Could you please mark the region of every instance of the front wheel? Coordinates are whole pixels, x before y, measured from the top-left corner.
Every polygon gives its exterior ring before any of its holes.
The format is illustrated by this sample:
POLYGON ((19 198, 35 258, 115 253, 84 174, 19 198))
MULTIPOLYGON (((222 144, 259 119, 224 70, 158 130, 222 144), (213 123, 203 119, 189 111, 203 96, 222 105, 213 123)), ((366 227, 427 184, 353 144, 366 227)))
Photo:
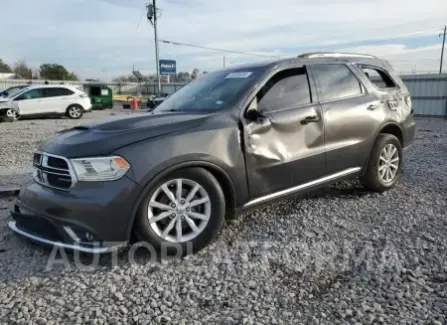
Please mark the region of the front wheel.
POLYGON ((208 245, 218 234, 223 224, 225 215, 225 199, 223 191, 218 182, 212 174, 201 168, 189 168, 176 171, 163 178, 152 186, 140 207, 134 229, 138 239, 149 243, 158 251, 174 254, 185 255, 189 253, 196 252, 208 245))
POLYGON ((363 186, 371 190, 378 192, 384 192, 394 187, 399 180, 401 175, 403 163, 402 147, 398 138, 390 134, 379 134, 378 138, 377 138, 371 153, 367 169, 364 175, 359 178, 363 186))
POLYGON ((82 117, 83 113, 83 109, 81 106, 77 105, 71 105, 67 110, 67 116, 71 119, 78 119, 82 117))
POLYGON ((11 108, 6 111, 6 118, 5 120, 9 122, 13 122, 18 120, 19 119, 19 115, 16 110, 15 110, 11 108))

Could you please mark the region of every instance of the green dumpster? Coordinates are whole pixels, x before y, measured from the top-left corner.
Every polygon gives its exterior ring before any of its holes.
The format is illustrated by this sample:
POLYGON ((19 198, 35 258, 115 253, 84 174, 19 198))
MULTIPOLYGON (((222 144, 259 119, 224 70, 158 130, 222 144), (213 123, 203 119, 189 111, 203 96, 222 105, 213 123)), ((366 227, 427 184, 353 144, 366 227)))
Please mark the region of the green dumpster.
POLYGON ((84 87, 85 92, 89 95, 92 105, 92 109, 100 109, 113 108, 113 93, 111 88, 107 87, 107 85, 99 84, 85 84, 84 87))

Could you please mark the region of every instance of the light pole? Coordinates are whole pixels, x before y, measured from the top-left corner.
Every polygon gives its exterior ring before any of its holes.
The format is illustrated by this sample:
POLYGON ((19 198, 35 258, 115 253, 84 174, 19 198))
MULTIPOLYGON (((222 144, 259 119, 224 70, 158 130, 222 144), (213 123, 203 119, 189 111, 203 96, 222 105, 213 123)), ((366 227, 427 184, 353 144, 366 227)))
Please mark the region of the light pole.
POLYGON ((441 52, 440 69, 439 73, 441 74, 442 73, 443 61, 444 52, 445 42, 447 30, 447 24, 443 29, 443 33, 439 35, 441 37, 442 35, 443 39, 443 40, 441 52))
POLYGON ((146 8, 147 10, 147 17, 149 21, 153 24, 154 28, 155 47, 156 63, 157 80, 158 88, 158 92, 160 95, 161 91, 160 69, 159 66, 159 46, 158 41, 157 20, 157 13, 156 0, 152 0, 152 4, 147 4, 146 8), (153 23, 152 21, 153 18, 153 23))

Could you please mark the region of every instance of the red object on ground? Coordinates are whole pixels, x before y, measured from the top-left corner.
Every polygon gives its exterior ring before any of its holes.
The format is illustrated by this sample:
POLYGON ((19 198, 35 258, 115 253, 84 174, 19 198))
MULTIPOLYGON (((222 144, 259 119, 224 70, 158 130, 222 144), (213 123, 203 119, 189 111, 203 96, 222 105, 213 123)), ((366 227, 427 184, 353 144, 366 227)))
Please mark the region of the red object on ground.
POLYGON ((138 110, 138 100, 136 98, 132 98, 134 99, 131 101, 131 106, 132 110, 138 110))

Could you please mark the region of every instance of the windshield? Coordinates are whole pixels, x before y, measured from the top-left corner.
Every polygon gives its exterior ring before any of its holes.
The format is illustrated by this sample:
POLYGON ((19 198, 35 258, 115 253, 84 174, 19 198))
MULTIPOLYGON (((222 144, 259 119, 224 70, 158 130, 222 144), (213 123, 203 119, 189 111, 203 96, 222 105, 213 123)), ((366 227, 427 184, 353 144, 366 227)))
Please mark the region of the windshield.
POLYGON ((235 70, 223 70, 205 75, 187 85, 169 97, 155 109, 156 112, 177 111, 182 111, 187 112, 191 111, 200 112, 212 112, 220 110, 233 104, 246 89, 250 86, 260 73, 261 68, 250 68, 242 69, 235 70))
POLYGON ((11 87, 1 92, 1 95, 4 97, 10 97, 14 95, 19 93, 20 92, 25 88, 23 87, 11 87))

